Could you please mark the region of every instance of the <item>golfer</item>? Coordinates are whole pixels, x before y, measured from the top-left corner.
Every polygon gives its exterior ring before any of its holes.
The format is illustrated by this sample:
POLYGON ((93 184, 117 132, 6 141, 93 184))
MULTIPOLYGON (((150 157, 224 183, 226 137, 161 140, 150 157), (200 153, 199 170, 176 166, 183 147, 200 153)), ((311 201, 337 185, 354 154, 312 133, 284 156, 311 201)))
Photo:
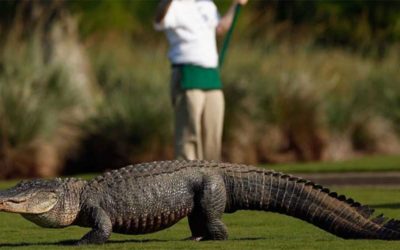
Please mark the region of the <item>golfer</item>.
POLYGON ((172 65, 171 95, 173 107, 175 112, 175 152, 176 158, 190 160, 197 159, 220 160, 224 112, 224 99, 218 67, 218 53, 216 41, 216 35, 223 35, 230 27, 234 17, 236 4, 245 5, 248 0, 233 0, 232 4, 226 14, 220 18, 217 8, 212 0, 161 0, 156 13, 155 24, 156 29, 165 32, 170 45, 169 54, 169 59, 172 65))

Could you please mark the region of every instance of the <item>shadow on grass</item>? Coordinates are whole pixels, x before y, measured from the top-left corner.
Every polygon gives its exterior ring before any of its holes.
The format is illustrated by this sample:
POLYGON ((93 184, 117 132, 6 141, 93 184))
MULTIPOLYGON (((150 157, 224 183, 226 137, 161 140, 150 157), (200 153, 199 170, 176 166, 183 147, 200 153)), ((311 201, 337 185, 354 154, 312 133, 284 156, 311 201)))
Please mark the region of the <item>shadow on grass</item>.
MULTIPOLYGON (((15 243, 6 243, 0 244, 0 248, 20 247, 35 246, 72 246, 76 245, 77 241, 78 240, 63 240, 65 241, 53 242, 39 242, 31 243, 27 242, 15 243)), ((132 239, 130 240, 110 240, 105 243, 106 244, 114 244, 135 243, 150 243, 167 242, 171 242, 176 241, 174 242, 188 241, 186 240, 166 240, 154 239, 150 239, 138 240, 132 239)), ((232 241, 247 241, 264 240, 267 238, 261 237, 248 237, 244 238, 236 238, 230 240, 232 241)))
MULTIPOLYGON (((53 242, 39 242, 31 243, 27 242, 15 243, 7 243, 1 244, 0 242, 0 248, 11 247, 17 247, 38 246, 72 246, 76 245, 77 241, 78 240, 63 240, 65 241, 53 242)), ((130 243, 139 243, 160 242, 170 242, 167 240, 150 239, 138 240, 133 239, 131 240, 110 240, 105 243, 106 244, 111 244, 130 243)))
POLYGON ((385 204, 380 204, 368 205, 372 208, 378 209, 382 208, 383 209, 400 209, 400 203, 383 203, 385 204))

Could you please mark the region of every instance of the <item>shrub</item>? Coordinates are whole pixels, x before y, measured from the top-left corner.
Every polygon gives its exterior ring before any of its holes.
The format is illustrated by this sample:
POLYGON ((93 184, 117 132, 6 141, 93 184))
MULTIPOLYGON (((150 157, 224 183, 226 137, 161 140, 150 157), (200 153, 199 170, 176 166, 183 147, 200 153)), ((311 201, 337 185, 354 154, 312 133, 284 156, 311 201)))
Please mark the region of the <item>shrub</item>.
POLYGON ((228 147, 241 140, 235 133, 229 131, 243 130, 247 132, 241 136, 251 137, 245 140, 256 145, 242 145, 242 155, 251 155, 256 147, 258 151, 255 162, 261 159, 268 161, 338 159, 351 157, 356 153, 390 153, 399 152, 399 136, 391 127, 398 127, 399 89, 398 60, 389 57, 379 60, 363 57, 340 50, 324 50, 304 47, 296 48, 284 46, 275 48, 263 48, 263 46, 238 46, 230 50, 230 59, 223 70, 228 95, 231 89, 241 89, 239 98, 236 97, 226 105, 235 105, 227 116, 234 114, 235 122, 228 118, 229 122, 226 127, 227 133, 236 135, 226 138, 228 147), (244 125, 240 121, 250 119, 253 126, 244 125), (390 140, 391 149, 381 146, 390 140), (383 127, 387 128, 386 136, 382 136, 383 127))
POLYGON ((67 141, 62 137, 76 134, 74 126, 78 122, 74 119, 79 103, 76 92, 65 80, 62 68, 45 63, 43 53, 38 39, 34 37, 27 41, 8 44, 1 50, 0 61, 0 161, 0 177, 9 177, 17 175, 28 176, 51 176, 57 174, 62 166, 63 156, 66 150, 74 141, 73 139, 67 141))
POLYGON ((136 162, 160 159, 171 158, 172 132, 172 119, 171 106, 169 102, 169 81, 168 62, 159 59, 165 57, 164 50, 153 50, 151 53, 148 49, 132 48, 129 41, 123 39, 111 42, 114 46, 109 47, 110 41, 104 46, 91 48, 91 53, 94 64, 94 68, 98 83, 103 96, 98 104, 95 114, 84 124, 85 136, 81 153, 71 160, 68 171, 75 172, 84 166, 85 170, 99 171, 105 168, 115 168, 136 162))

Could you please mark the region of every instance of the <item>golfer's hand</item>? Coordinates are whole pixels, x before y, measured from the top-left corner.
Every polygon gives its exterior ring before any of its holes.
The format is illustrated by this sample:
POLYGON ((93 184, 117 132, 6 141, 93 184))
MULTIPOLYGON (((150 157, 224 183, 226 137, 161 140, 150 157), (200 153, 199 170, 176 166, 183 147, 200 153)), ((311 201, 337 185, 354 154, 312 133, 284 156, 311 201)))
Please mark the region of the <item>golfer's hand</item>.
POLYGON ((155 23, 157 24, 161 22, 164 18, 172 2, 172 0, 160 0, 156 10, 155 17, 155 23))
POLYGON ((248 0, 234 0, 234 1, 236 4, 245 5, 247 4, 248 0))

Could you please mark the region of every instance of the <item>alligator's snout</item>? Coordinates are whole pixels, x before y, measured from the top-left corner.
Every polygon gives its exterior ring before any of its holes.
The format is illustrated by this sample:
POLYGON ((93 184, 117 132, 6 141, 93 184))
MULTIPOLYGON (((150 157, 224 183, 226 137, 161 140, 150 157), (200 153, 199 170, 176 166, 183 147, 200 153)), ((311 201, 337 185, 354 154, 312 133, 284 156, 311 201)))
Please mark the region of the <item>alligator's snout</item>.
POLYGON ((20 194, 16 194, 4 191, 0 191, 0 211, 11 212, 15 210, 16 210, 19 205, 20 204, 26 202, 26 197, 21 197, 21 195, 20 194))

